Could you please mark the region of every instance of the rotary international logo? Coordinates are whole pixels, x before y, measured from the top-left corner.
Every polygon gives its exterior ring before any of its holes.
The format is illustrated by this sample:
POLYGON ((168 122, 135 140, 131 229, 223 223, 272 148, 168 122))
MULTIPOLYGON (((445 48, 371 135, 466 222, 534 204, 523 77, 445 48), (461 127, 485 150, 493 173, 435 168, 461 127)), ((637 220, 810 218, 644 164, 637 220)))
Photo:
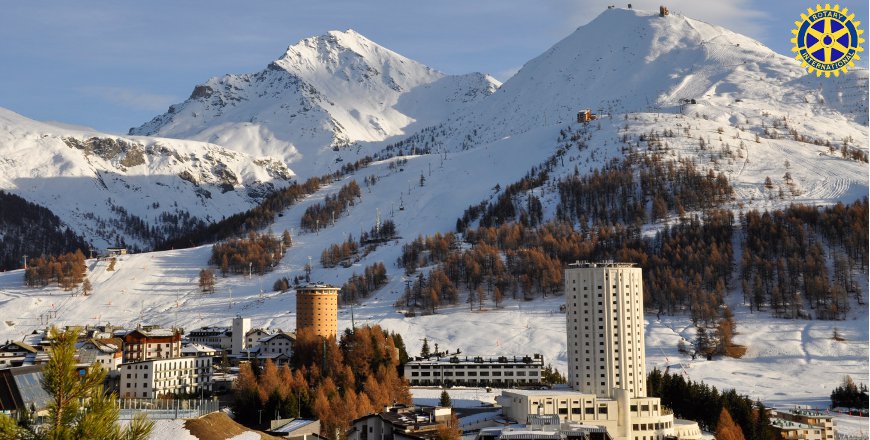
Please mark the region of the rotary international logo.
POLYGON ((860 22, 854 20, 856 14, 849 14, 847 8, 840 9, 838 4, 832 8, 827 3, 824 7, 817 5, 815 10, 811 8, 807 8, 807 14, 800 14, 801 20, 794 23, 798 27, 791 32, 795 35, 790 41, 795 44, 791 51, 796 53, 795 59, 799 60, 809 73, 815 72, 818 77, 824 73, 827 78, 832 74, 839 76, 840 72, 847 73, 847 67, 855 67, 854 60, 860 60, 858 53, 863 51, 861 45, 865 40, 861 37, 863 30, 858 29, 860 22))

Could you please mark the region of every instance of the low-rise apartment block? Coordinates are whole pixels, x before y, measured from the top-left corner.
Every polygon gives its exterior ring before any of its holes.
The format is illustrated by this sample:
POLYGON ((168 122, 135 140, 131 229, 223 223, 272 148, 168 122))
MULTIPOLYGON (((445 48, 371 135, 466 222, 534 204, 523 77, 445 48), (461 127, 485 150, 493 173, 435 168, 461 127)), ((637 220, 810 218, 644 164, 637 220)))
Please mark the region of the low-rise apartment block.
POLYGON ((412 385, 427 386, 451 385, 484 386, 490 386, 532 385, 540 383, 544 362, 543 357, 538 354, 531 356, 504 356, 498 357, 466 356, 462 357, 456 356, 420 359, 410 361, 405 365, 404 376, 412 385))
POLYGON ((208 357, 178 357, 165 359, 152 359, 122 364, 120 368, 120 396, 128 398, 156 398, 169 395, 197 394, 206 391, 211 391, 212 373, 212 359, 208 357))

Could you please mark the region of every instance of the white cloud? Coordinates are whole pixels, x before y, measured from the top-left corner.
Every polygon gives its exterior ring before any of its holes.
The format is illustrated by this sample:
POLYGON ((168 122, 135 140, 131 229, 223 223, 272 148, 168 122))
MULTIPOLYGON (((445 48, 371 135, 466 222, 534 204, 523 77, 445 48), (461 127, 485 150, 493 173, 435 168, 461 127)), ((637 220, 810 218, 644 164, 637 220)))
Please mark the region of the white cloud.
POLYGON ((168 95, 155 94, 122 87, 104 86, 86 86, 78 88, 79 92, 85 95, 95 97, 116 105, 135 110, 152 111, 165 111, 171 104, 181 102, 177 97, 168 95))

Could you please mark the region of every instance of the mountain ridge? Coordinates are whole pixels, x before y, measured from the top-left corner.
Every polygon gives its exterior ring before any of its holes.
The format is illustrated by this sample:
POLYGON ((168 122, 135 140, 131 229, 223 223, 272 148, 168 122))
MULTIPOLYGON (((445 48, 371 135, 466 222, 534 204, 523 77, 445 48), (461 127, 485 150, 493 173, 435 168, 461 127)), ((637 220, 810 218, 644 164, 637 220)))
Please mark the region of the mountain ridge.
POLYGON ((0 110, 0 188, 50 209, 77 233, 82 234, 98 246, 126 243, 136 248, 149 249, 166 237, 159 229, 174 230, 202 221, 212 221, 249 208, 275 189, 289 185, 295 175, 280 161, 269 158, 257 159, 213 145, 194 141, 113 135, 90 130, 76 130, 31 120, 8 110, 0 110))
MULTIPOLYGON (((136 128, 130 129, 131 134, 190 138, 217 143, 255 156, 266 155, 282 158, 307 177, 312 167, 320 168, 321 174, 336 167, 336 163, 353 157, 343 157, 341 153, 354 143, 379 143, 437 123, 452 111, 491 94, 500 83, 485 74, 447 75, 376 44, 353 30, 328 32, 320 36, 306 38, 288 47, 284 54, 261 71, 247 74, 216 77, 196 86, 188 100, 170 107, 169 111, 136 128)), ((345 156, 356 154, 350 150, 345 156)))

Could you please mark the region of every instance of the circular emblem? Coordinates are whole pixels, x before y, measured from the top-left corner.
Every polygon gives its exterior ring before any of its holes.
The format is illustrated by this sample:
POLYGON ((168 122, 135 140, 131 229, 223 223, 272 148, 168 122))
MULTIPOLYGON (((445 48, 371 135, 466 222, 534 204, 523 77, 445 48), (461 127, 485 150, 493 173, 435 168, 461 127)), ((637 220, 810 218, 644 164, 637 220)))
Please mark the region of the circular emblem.
POLYGON ((794 23, 798 27, 791 32, 795 36, 790 40, 794 45, 792 51, 796 53, 795 59, 799 60, 809 73, 815 72, 818 77, 824 73, 827 78, 832 74, 839 76, 840 71, 847 72, 847 67, 855 67, 854 60, 860 60, 858 53, 863 51, 861 45, 865 40, 861 37, 863 30, 858 29, 860 22, 854 20, 855 14, 849 14, 847 8, 840 9, 838 4, 832 8, 827 3, 824 7, 817 5, 815 10, 811 8, 807 8, 807 14, 800 14, 801 20, 794 23))

